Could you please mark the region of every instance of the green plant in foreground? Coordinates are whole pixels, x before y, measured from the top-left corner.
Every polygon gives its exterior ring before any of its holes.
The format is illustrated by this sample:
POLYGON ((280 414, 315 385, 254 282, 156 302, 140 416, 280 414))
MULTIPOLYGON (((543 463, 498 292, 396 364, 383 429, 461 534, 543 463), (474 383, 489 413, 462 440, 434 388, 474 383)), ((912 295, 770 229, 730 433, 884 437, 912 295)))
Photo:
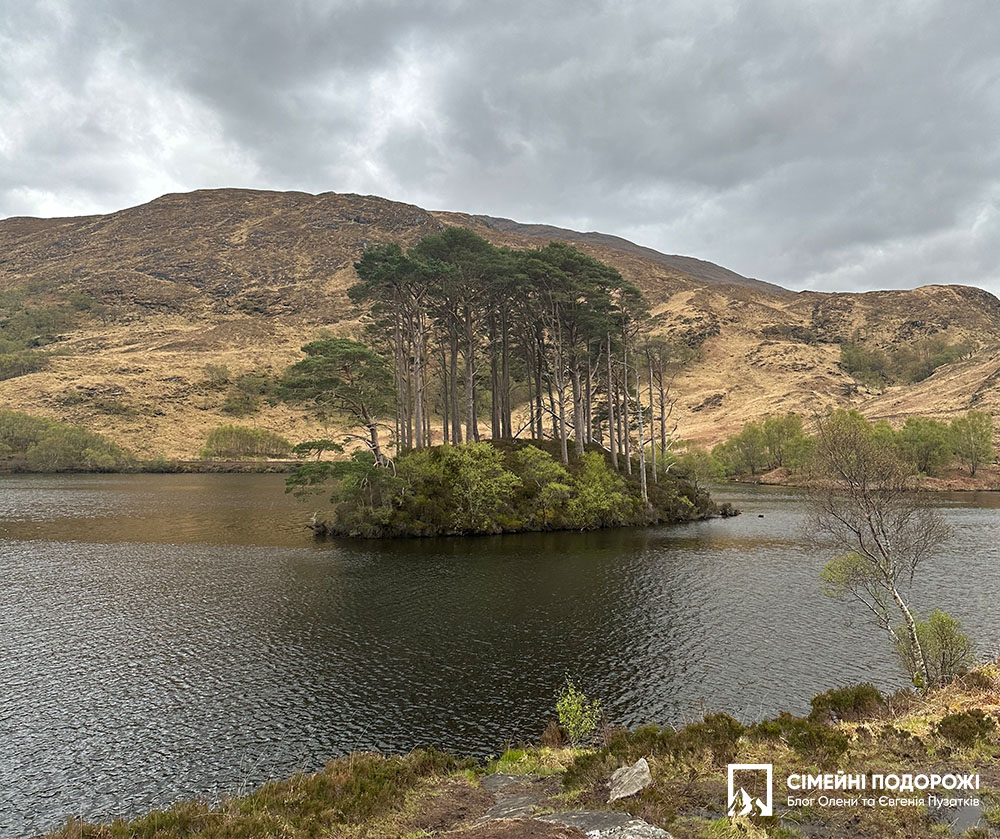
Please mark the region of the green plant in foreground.
POLYGON ((996 726, 994 720, 988 716, 980 709, 973 709, 969 711, 958 712, 944 716, 936 725, 936 733, 948 740, 961 746, 970 747, 974 745, 977 740, 984 738, 993 732, 996 726))
POLYGON ((575 746, 585 741, 594 732, 601 717, 601 706, 599 700, 591 700, 580 690, 575 685, 568 675, 557 696, 556 708, 560 725, 566 730, 571 742, 575 746))
POLYGON ((885 710, 886 702, 880 691, 871 682, 832 689, 814 696, 811 702, 812 710, 808 719, 813 722, 853 722, 877 717, 885 710))
MULTIPOLYGON (((968 672, 974 663, 975 656, 974 647, 968 635, 963 631, 961 622, 939 609, 934 609, 927 620, 918 620, 916 627, 917 636, 924 656, 932 685, 945 684, 968 672)), ((912 642, 902 630, 898 629, 896 635, 898 639, 894 649, 908 672, 914 672, 914 662, 912 642)))

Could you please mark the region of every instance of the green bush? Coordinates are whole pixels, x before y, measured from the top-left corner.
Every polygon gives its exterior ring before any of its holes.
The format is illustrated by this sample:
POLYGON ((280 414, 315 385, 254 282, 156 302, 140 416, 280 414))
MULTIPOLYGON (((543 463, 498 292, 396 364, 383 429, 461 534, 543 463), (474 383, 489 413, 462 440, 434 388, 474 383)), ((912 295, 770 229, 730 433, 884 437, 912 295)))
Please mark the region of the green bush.
POLYGON ((913 465, 917 471, 926 475, 934 475, 949 464, 952 458, 952 439, 948 424, 931 418, 910 416, 896 435, 896 444, 901 456, 913 465))
POLYGON ((855 342, 846 342, 841 344, 840 351, 840 361, 841 367, 858 381, 872 388, 883 387, 891 381, 890 362, 885 353, 877 349, 868 349, 855 342))
POLYGON ((595 452, 585 452, 581 462, 581 469, 572 482, 572 495, 567 501, 567 512, 573 527, 579 529, 589 529, 626 524, 638 510, 637 500, 629 493, 621 476, 608 468, 603 456, 595 452))
POLYGON ((563 787, 568 790, 580 790, 604 782, 611 773, 621 765, 621 761, 604 749, 594 751, 588 751, 576 756, 563 775, 563 787))
POLYGON ((320 772, 295 775, 286 780, 269 782, 244 797, 225 797, 213 804, 204 799, 179 802, 163 810, 154 811, 130 821, 119 819, 104 825, 91 825, 72 818, 52 834, 53 839, 207 839, 250 839, 254 837, 286 837, 292 839, 372 835, 368 829, 373 822, 402 807, 413 791, 431 779, 440 779, 476 768, 476 760, 461 760, 430 748, 419 749, 405 755, 382 756, 360 752, 328 762, 320 772))
MULTIPOLYGON (((916 473, 935 476, 957 459, 964 461, 973 477, 980 466, 995 461, 992 417, 985 412, 971 411, 948 424, 932 418, 910 416, 901 428, 896 431, 885 419, 872 423, 856 411, 837 410, 832 415, 837 422, 853 423, 880 446, 892 451, 916 473)), ((718 476, 738 477, 761 474, 782 465, 793 471, 803 471, 811 465, 816 442, 815 437, 805 434, 801 419, 792 413, 781 417, 768 417, 761 421, 747 423, 740 432, 712 448, 710 469, 703 464, 694 477, 702 477, 714 470, 718 476)), ((680 473, 699 469, 697 462, 685 463, 683 454, 676 462, 680 473)))
POLYGON ((914 383, 928 378, 938 367, 955 362, 968 355, 973 349, 969 344, 962 342, 950 344, 944 339, 931 337, 915 342, 905 344, 895 349, 891 354, 892 370, 895 382, 914 383))
POLYGON ((802 418, 794 413, 765 417, 761 422, 748 422, 740 432, 714 447, 712 451, 712 457, 723 475, 736 476, 761 474, 779 467, 786 467, 794 471, 802 468, 808 463, 813 447, 813 441, 805 434, 802 418))
POLYGON ((781 739, 804 759, 812 761, 822 766, 835 763, 849 748, 850 740, 845 733, 834 727, 818 721, 794 716, 783 711, 778 717, 754 725, 747 732, 749 737, 756 740, 781 739))
MULTIPOLYGON (((380 468, 369 451, 357 452, 347 461, 313 460, 301 464, 286 482, 287 490, 299 494, 330 489, 334 510, 325 532, 368 537, 476 534, 563 529, 588 529, 611 525, 690 520, 711 509, 707 495, 673 476, 664 476, 649 488, 650 507, 641 504, 637 479, 627 480, 610 468, 601 453, 590 450, 564 468, 545 443, 528 444, 507 440, 435 447, 407 452, 396 459, 392 469, 380 468)), ((312 454, 317 450, 310 445, 298 453, 312 454)))
POLYGON ((878 716, 885 710, 886 704, 885 699, 878 689, 870 683, 855 685, 832 689, 817 695, 811 701, 812 710, 809 719, 814 722, 853 722, 870 719, 878 716))
POLYGON ((500 529, 496 526, 497 512, 507 508, 515 491, 521 484, 521 479, 505 468, 503 455, 487 442, 445 447, 441 452, 441 473, 445 482, 451 487, 453 508, 452 519, 457 530, 464 532, 487 532, 500 529))
POLYGON ((232 375, 227 365, 213 364, 205 364, 204 370, 207 384, 211 387, 216 389, 221 388, 229 384, 232 379, 232 375))
POLYGON ((615 729, 608 735, 604 746, 597 750, 578 755, 567 769, 564 778, 564 786, 568 789, 578 789, 604 782, 613 770, 623 765, 632 764, 641 757, 671 757, 677 754, 677 733, 672 728, 653 725, 646 725, 633 730, 625 728, 615 729))
POLYGON ((980 465, 993 462, 995 455, 993 443, 993 420, 991 415, 982 411, 971 410, 963 417, 956 417, 950 424, 950 433, 952 449, 955 455, 969 467, 970 476, 974 476, 980 465))
MULTIPOLYGON (((235 416, 242 416, 255 413, 260 409, 261 403, 264 398, 273 396, 276 390, 277 385, 275 380, 267 374, 250 372, 241 374, 233 381, 227 392, 221 410, 225 413, 235 416)), ((228 371, 225 367, 215 371, 217 376, 228 375, 228 371)))
MULTIPOLYGON (((931 686, 948 683, 958 676, 964 675, 974 664, 974 649, 970 638, 962 629, 961 622, 940 610, 933 610, 926 621, 917 619, 917 636, 931 680, 931 686)), ((919 670, 908 631, 902 625, 896 628, 896 652, 903 666, 912 677, 918 675, 919 670)))
MULTIPOLYGON (((70 293, 68 301, 53 303, 36 303, 40 295, 25 288, 0 291, 0 380, 26 374, 43 368, 47 361, 45 355, 34 351, 57 341, 60 332, 73 327, 84 313, 96 314, 103 311, 96 302, 86 296, 70 293)), ((52 296, 47 292, 46 297, 52 296)))
POLYGON ((667 461, 674 474, 688 481, 695 487, 699 487, 714 478, 725 477, 725 471, 711 453, 702 447, 687 442, 683 448, 676 451, 667 461))
POLYGON ((971 691, 994 691, 997 687, 996 681, 980 669, 976 669, 969 672, 960 678, 963 689, 971 691))
POLYGON ((572 744, 576 746, 586 741, 595 731, 601 716, 601 706, 598 700, 591 700, 580 690, 576 686, 572 680, 567 676, 564 684, 557 695, 556 707, 559 724, 566 732, 572 744))
POLYGON ((714 765, 723 766, 734 761, 738 746, 739 739, 747 729, 730 715, 722 713, 708 714, 701 722, 688 725, 678 731, 673 739, 672 750, 675 757, 682 760, 689 759, 708 752, 714 765))
POLYGON ((41 353, 29 350, 0 354, 0 380, 4 380, 30 374, 44 369, 48 364, 48 357, 41 353))
POLYGON ((262 429, 256 429, 233 425, 225 425, 217 428, 210 433, 200 454, 203 459, 222 458, 231 459, 285 457, 291 452, 291 443, 276 433, 262 429))
POLYGON ((935 732, 943 738, 963 747, 971 747, 979 740, 988 737, 995 729, 995 721, 979 708, 947 715, 935 725, 935 732))
POLYGON ((821 766, 834 764, 849 749, 850 737, 839 729, 788 715, 783 715, 784 740, 803 758, 813 760, 821 766))
POLYGON ((103 436, 72 425, 17 412, 0 411, 0 444, 10 457, 23 460, 23 467, 31 471, 54 472, 73 470, 104 471, 117 471, 131 467, 135 461, 132 455, 103 436))
POLYGON ((972 349, 968 344, 962 343, 949 344, 944 338, 927 338, 899 346, 887 352, 877 348, 864 346, 855 341, 841 343, 841 367, 858 381, 870 387, 880 388, 890 384, 902 383, 911 384, 927 378, 939 367, 956 361, 967 355, 972 349))

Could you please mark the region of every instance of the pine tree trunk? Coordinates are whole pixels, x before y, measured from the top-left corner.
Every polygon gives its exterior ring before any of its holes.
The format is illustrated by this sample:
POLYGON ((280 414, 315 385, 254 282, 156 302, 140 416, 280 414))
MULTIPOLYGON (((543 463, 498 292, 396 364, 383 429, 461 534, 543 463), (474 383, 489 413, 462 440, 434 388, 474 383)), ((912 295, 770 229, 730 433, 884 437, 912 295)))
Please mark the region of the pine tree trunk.
POLYGON ((571 370, 571 379, 574 417, 575 450, 578 457, 582 458, 584 451, 585 434, 582 384, 578 360, 574 354, 571 370))
MULTIPOLYGON (((649 396, 650 418, 650 440, 651 470, 654 483, 658 482, 656 453, 654 399, 653 390, 653 369, 651 357, 649 359, 649 396)), ((665 462, 666 453, 664 448, 662 454, 665 462)))
POLYGON ((641 496, 644 502, 648 503, 648 494, 645 451, 644 442, 644 412, 641 399, 641 393, 640 380, 637 367, 636 390, 636 407, 638 415, 637 429, 639 457, 640 479, 641 496))
POLYGON ((512 417, 510 361, 509 356, 510 351, 509 342, 509 320, 506 305, 501 313, 501 337, 502 343, 501 376, 502 398, 502 436, 506 438, 513 438, 512 417))
POLYGON ((424 445, 423 391, 422 351, 423 337, 423 326, 422 315, 418 314, 415 330, 414 341, 413 372, 414 418, 416 448, 421 449, 424 445))
MULTIPOLYGON (((593 443, 593 407, 592 403, 593 395, 593 368, 590 362, 588 347, 587 370, 586 384, 584 400, 585 420, 585 437, 587 443, 593 443)), ((597 362, 599 365, 599 356, 597 362)))
POLYGON ((616 420, 614 384, 610 336, 610 332, 607 336, 607 392, 608 414, 609 443, 612 465, 615 471, 619 470, 617 441, 618 437, 616 420))
POLYGON ((558 413, 556 406, 555 397, 551 377, 547 375, 546 380, 552 426, 552 439, 557 441, 560 437, 559 430, 558 413))
POLYGON ((623 335, 623 374, 624 378, 622 407, 623 439, 624 455, 627 475, 632 475, 631 452, 631 438, 629 408, 629 375, 627 345, 627 337, 623 335))
POLYGON ((471 442, 479 440, 478 426, 475 407, 475 337, 470 307, 466 306, 464 311, 465 329, 465 367, 466 441, 471 442))
POLYGON ((458 359, 459 355, 457 325, 455 319, 452 319, 449 327, 450 355, 450 388, 452 432, 451 436, 453 444, 462 444, 461 414, 459 402, 458 379, 458 359))
POLYGON ((536 392, 536 413, 538 425, 537 432, 537 439, 541 440, 544 439, 543 411, 543 398, 542 381, 543 363, 544 341, 542 333, 542 328, 540 324, 536 324, 535 329, 535 358, 536 380, 537 387, 536 392))
POLYGON ((446 349, 442 341, 441 346, 442 402, 442 442, 447 445, 450 441, 449 412, 449 380, 446 349))
POLYGON ((531 430, 531 436, 534 437, 536 428, 535 415, 535 401, 531 394, 534 388, 533 373, 529 370, 528 376, 529 394, 528 404, 529 412, 529 426, 531 430))
POLYGON ((488 333, 490 359, 491 417, 491 438, 495 440, 502 436, 502 406, 500 376, 500 364, 498 350, 498 340, 495 315, 491 313, 489 318, 488 333))
POLYGON ((660 417, 660 431, 661 449, 665 458, 667 449, 666 412, 666 405, 663 381, 663 372, 661 367, 658 373, 658 384, 660 417))

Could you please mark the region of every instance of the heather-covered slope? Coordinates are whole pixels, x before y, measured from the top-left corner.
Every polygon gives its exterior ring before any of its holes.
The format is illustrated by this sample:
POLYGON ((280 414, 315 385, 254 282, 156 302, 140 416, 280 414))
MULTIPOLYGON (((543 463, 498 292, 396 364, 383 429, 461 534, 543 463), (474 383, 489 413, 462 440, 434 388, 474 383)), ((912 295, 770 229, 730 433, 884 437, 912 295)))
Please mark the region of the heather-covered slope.
MULTIPOLYGON (((1000 301, 981 290, 957 286, 930 286, 914 290, 851 294, 793 293, 699 260, 664 255, 618 238, 454 213, 436 212, 371 196, 293 193, 224 189, 163 196, 147 204, 108 215, 65 219, 6 219, 0 225, 0 320, 24 305, 64 307, 73 314, 39 331, 50 357, 47 368, 0 382, 1 406, 83 424, 146 456, 194 457, 210 429, 234 418, 223 411, 229 387, 206 371, 206 366, 227 367, 233 379, 242 374, 276 375, 300 356, 297 348, 320 329, 347 334, 357 331, 357 314, 345 294, 355 278, 353 264, 368 244, 393 241, 408 245, 448 225, 465 225, 497 244, 534 248, 549 238, 565 240, 615 267, 642 289, 652 306, 656 330, 698 349, 698 359, 677 378, 682 434, 708 443, 722 439, 748 419, 773 411, 811 411, 826 405, 857 406, 873 417, 925 413, 945 416, 974 407, 1000 411, 1000 301), (969 343, 976 353, 916 385, 896 386, 881 394, 865 390, 839 367, 839 341, 854 339, 886 350, 930 336, 969 343)), ((294 442, 322 431, 299 411, 265 401, 243 422, 280 432, 294 442)))

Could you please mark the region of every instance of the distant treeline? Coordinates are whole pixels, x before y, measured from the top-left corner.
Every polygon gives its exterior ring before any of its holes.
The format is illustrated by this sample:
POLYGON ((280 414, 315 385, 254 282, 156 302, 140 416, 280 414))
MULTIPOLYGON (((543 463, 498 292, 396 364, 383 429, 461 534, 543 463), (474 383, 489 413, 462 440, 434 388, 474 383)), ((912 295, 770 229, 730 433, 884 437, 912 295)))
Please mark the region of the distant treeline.
MULTIPOLYGON (((852 421, 893 451, 918 474, 935 477, 948 467, 961 462, 973 477, 981 465, 994 462, 995 456, 993 441, 993 418, 987 413, 973 410, 948 422, 926 417, 910 417, 897 429, 885 421, 871 423, 855 411, 838 411, 833 414, 842 421, 852 421)), ((678 469, 706 476, 737 477, 760 475, 781 467, 800 473, 808 472, 813 466, 814 437, 808 433, 802 417, 791 413, 747 423, 742 430, 708 452, 693 447, 679 458, 678 469)))
POLYGON ((45 368, 48 363, 49 347, 58 341, 60 332, 74 327, 83 315, 103 315, 103 308, 89 295, 73 292, 63 302, 41 303, 26 289, 0 291, 0 380, 22 376, 45 368))
POLYGON ((842 368, 860 382, 870 387, 879 388, 894 384, 912 384, 926 379, 938 368, 968 356, 974 349, 970 344, 962 342, 952 343, 941 337, 929 337, 887 351, 864 346, 856 341, 842 342, 840 361, 842 368))

